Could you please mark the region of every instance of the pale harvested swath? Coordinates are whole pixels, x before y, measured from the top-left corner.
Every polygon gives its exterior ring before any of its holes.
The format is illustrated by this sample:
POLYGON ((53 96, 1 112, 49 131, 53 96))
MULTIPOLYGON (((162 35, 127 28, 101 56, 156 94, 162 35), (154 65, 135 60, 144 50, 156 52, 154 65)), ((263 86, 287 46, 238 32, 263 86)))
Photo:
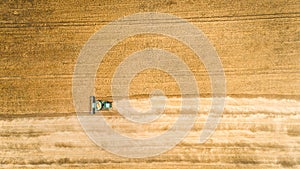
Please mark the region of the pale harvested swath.
MULTIPOLYGON (((131 160, 117 157, 106 152, 92 143, 83 132, 78 123, 76 116, 67 116, 51 117, 42 117, 37 115, 17 115, 11 118, 7 117, 1 121, 1 129, 0 133, 1 143, 1 163, 4 166, 27 165, 48 165, 57 166, 64 164, 72 166, 83 165, 98 165, 110 167, 115 166, 139 167, 140 163, 134 166, 135 162, 141 163, 148 168, 153 167, 159 163, 159 165, 168 166, 165 162, 168 162, 169 167, 176 164, 187 168, 191 165, 202 166, 221 166, 231 168, 237 165, 247 165, 247 167, 271 167, 294 166, 298 165, 299 153, 299 124, 297 119, 299 119, 299 111, 296 109, 300 102, 289 100, 245 99, 238 99, 228 98, 226 111, 224 115, 223 119, 214 135, 206 144, 202 145, 197 142, 206 114, 205 111, 208 106, 203 106, 204 110, 199 114, 199 118, 194 128, 189 135, 180 145, 168 152, 157 157, 138 160, 131 160), (277 110, 273 112, 268 110, 273 107, 277 110), (243 111, 244 106, 251 109, 243 111), (282 112, 275 112, 280 108, 282 112), (284 104, 288 108, 282 108, 284 104), (254 105, 263 105, 259 107, 254 105)), ((168 116, 151 125, 146 128, 136 127, 113 112, 106 112, 108 123, 112 125, 115 129, 132 137, 142 137, 155 135, 167 129, 176 116, 177 111, 174 107, 177 103, 176 99, 167 110, 168 116)), ((139 105, 143 101, 138 101, 133 105, 139 105)), ((205 101, 201 103, 207 105, 205 101)))
MULTIPOLYGON (((152 158, 138 160, 121 158, 108 153, 100 149, 91 142, 83 132, 76 118, 72 102, 72 76, 77 57, 83 45, 93 33, 109 22, 123 16, 138 12, 167 12, 186 19, 201 29, 207 36, 215 47, 222 61, 226 75, 228 95, 241 98, 249 97, 254 98, 260 97, 299 100, 300 96, 299 18, 300 13, 298 0, 240 1, 195 1, 191 0, 125 1, 121 2, 115 0, 102 2, 30 1, 0 1, 0 10, 0 131, 0 166, 15 168, 21 166, 69 168, 78 167, 101 168, 174 168, 178 167, 187 168, 266 168, 299 167, 299 109, 291 114, 288 105, 284 111, 251 112, 227 111, 213 138, 203 146, 190 141, 198 136, 203 122, 203 117, 196 125, 190 136, 179 145, 165 154, 152 158)), ((142 35, 129 38, 118 44, 108 53, 97 75, 96 95, 110 96, 109 83, 115 68, 123 58, 132 52, 147 47, 157 47, 172 51, 188 63, 196 77, 202 96, 210 96, 209 79, 202 64, 196 60, 192 52, 179 42, 163 37, 152 35, 142 35)), ((144 96, 154 87, 165 89, 168 95, 177 96, 179 92, 173 80, 157 70, 138 75, 131 85, 131 94, 137 97, 144 96), (157 75, 163 77, 156 79, 157 75)), ((159 124, 159 131, 167 129, 167 125, 159 124)), ((111 122, 118 128, 118 120, 112 118, 111 122)), ((271 99, 270 104, 280 104, 271 99)), ((131 134, 135 135, 134 130, 128 130, 131 134)), ((234 103, 240 105, 244 100, 234 103)))
MULTIPOLYGON (((121 158, 115 155, 109 153, 98 147, 90 141, 81 128, 76 116, 52 117, 22 117, 6 118, 0 121, 1 127, 0 133, 1 143, 0 161, 4 166, 23 165, 49 165, 58 166, 64 164, 72 166, 84 165, 123 166, 130 166, 136 163, 143 163, 149 167, 158 163, 171 166, 177 164, 186 167, 191 165, 211 167, 216 167, 221 165, 229 168, 246 165, 249 167, 274 167, 299 166, 300 125, 298 121, 300 111, 296 108, 300 106, 300 101, 289 100, 247 99, 241 99, 227 98, 227 107, 222 120, 213 136, 204 144, 198 143, 200 133, 206 118, 210 100, 205 99, 201 99, 202 107, 199 113, 198 118, 193 128, 188 135, 179 145, 167 152, 156 157, 141 159, 133 159, 121 158), (280 109, 281 112, 272 111, 271 108, 280 109), (244 107, 250 107, 246 111, 244 107), (288 106, 283 108, 282 104, 288 106)), ((169 100, 166 109, 165 115, 160 118, 151 124, 141 125, 137 125, 128 121, 115 112, 104 112, 107 121, 115 130, 134 138, 142 138, 151 137, 158 135, 167 130, 174 121, 179 110, 177 105, 179 100, 174 98, 169 100)), ((141 109, 145 109, 148 101, 144 100, 131 100, 132 104, 141 109)))

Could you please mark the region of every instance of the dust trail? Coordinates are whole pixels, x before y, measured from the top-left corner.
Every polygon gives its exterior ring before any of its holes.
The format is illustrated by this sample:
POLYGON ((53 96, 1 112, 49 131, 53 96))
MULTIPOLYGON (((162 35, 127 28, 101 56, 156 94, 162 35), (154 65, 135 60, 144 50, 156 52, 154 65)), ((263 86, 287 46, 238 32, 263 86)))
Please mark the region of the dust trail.
MULTIPOLYGON (((274 99, 260 98, 262 97, 256 98, 238 98, 226 97, 226 103, 225 107, 224 112, 237 113, 246 113, 257 112, 257 113, 261 112, 270 113, 270 112, 275 113, 284 113, 288 114, 293 113, 300 113, 300 101, 295 100, 291 99, 274 99)), ((151 105, 151 98, 158 101, 165 99, 161 97, 154 97, 150 98, 134 99, 130 99, 130 103, 132 107, 141 112, 145 112, 151 108, 153 110, 160 110, 162 105, 159 104, 155 105, 151 105)), ((181 98, 171 97, 167 99, 167 103, 166 101, 165 109, 172 112, 173 111, 181 109, 179 108, 185 109, 189 109, 190 106, 181 107, 181 98)), ((200 105, 199 112, 205 112, 209 111, 211 107, 211 103, 212 99, 210 98, 200 98, 200 105)), ((118 103, 118 105, 125 107, 129 105, 124 105, 124 99, 114 101, 118 103)), ((184 98, 187 100, 193 100, 196 98, 184 98)))

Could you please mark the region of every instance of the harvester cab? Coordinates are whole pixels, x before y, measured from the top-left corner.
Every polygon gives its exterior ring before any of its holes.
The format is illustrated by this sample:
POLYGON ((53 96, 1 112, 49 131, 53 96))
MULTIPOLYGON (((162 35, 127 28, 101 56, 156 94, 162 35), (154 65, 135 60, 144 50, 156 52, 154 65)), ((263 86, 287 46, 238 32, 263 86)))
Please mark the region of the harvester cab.
POLYGON ((96 100, 95 96, 90 96, 90 114, 95 114, 97 110, 98 111, 103 110, 107 110, 112 108, 112 102, 100 100, 96 100))

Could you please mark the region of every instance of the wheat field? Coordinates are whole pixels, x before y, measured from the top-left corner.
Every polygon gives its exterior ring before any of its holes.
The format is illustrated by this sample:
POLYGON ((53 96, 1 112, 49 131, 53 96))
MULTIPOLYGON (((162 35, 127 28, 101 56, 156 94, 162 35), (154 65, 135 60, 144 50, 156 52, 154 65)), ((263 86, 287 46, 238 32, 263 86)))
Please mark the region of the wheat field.
MULTIPOLYGON (((0 168, 161 168, 223 168, 300 168, 300 54, 299 47, 300 3, 296 0, 269 0, 265 1, 251 0, 208 1, 186 0, 129 0, 71 1, 1 0, 0 5, 0 163, 0 168), (141 34, 129 37, 116 44, 107 52, 98 69, 95 82, 95 95, 100 99, 111 99, 111 84, 114 73, 119 64, 132 53, 147 48, 157 48, 169 51, 175 54, 187 64, 195 77, 201 95, 189 99, 200 99, 200 105, 196 120, 192 128, 181 142, 171 149, 156 156, 144 158, 126 158, 110 153, 93 142, 84 131, 78 119, 75 109, 72 90, 72 81, 74 70, 80 51, 91 36, 106 25, 115 20, 138 12, 153 12, 168 13, 184 19, 201 30, 207 37, 217 52, 221 60, 226 78, 226 95, 223 116, 212 136, 205 143, 199 144, 199 138, 211 105, 211 82, 204 65, 188 47, 179 41, 166 36, 154 34, 141 34)), ((178 117, 181 99, 180 90, 174 78, 161 70, 148 69, 136 75, 129 85, 130 104, 139 110, 146 110, 150 108, 149 96, 154 89, 161 89, 167 97, 167 104, 160 118, 148 124, 136 124, 129 121, 120 114, 116 108, 101 112, 107 123, 116 131, 131 138, 147 138, 159 135, 168 130, 178 117)), ((125 150, 130 147, 121 147, 125 150)))

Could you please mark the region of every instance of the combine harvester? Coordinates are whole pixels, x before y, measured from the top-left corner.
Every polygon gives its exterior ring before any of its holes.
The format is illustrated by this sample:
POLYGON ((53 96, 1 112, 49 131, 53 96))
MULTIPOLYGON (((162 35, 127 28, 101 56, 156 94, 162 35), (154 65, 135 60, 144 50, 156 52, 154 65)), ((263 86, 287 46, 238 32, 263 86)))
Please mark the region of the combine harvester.
POLYGON ((90 114, 94 114, 97 112, 95 111, 106 110, 112 108, 112 102, 100 100, 96 100, 95 96, 90 96, 90 114))

